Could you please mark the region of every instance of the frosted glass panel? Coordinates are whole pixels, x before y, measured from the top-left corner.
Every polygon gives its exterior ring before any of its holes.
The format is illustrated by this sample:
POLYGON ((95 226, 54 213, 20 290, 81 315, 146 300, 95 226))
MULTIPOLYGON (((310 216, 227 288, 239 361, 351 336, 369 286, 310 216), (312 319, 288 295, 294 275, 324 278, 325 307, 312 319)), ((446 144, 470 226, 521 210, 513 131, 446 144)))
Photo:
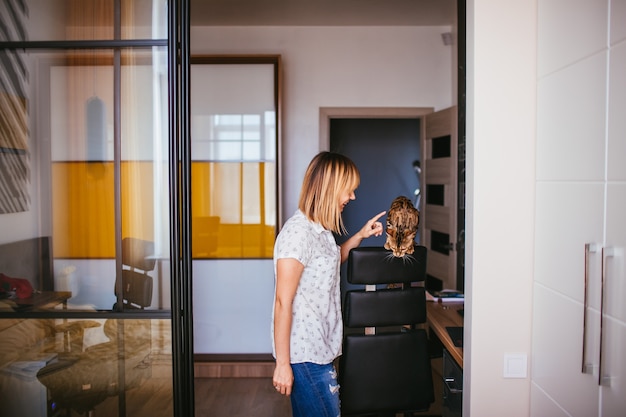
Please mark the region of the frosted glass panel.
POLYGON ((276 123, 275 64, 208 64, 192 65, 191 74, 192 81, 191 96, 191 121, 192 159, 212 161, 275 161, 276 123))
MULTIPOLYGON (((28 16, 27 24, 30 40, 69 40, 114 39, 115 33, 115 0, 26 0, 15 4, 25 4, 28 16)), ((167 3, 163 0, 120 0, 120 39, 167 39, 167 3)), ((1 13, 10 13, 3 9, 1 13)))
POLYGON ((239 258, 271 258, 277 223, 277 181, 278 105, 278 88, 276 82, 279 72, 279 57, 192 57, 191 76, 191 104, 190 113, 192 176, 192 233, 193 237, 192 250, 194 259, 239 258))

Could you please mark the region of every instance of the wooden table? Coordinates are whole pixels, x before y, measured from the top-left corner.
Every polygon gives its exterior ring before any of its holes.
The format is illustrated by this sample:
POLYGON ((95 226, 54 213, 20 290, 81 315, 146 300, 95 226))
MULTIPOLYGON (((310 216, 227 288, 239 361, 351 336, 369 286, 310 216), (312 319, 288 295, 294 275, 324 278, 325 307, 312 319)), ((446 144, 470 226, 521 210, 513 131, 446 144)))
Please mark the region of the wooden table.
POLYGON ((72 297, 72 293, 65 291, 44 291, 34 293, 31 297, 20 299, 13 299, 13 300, 21 311, 39 311, 52 309, 61 304, 65 310, 67 306, 67 300, 72 297))
POLYGON ((447 302, 443 303, 427 301, 427 321, 429 326, 441 341, 446 350, 448 350, 451 355, 460 367, 463 368, 463 348, 455 346, 445 327, 464 327, 463 317, 456 311, 464 308, 464 302, 447 302))

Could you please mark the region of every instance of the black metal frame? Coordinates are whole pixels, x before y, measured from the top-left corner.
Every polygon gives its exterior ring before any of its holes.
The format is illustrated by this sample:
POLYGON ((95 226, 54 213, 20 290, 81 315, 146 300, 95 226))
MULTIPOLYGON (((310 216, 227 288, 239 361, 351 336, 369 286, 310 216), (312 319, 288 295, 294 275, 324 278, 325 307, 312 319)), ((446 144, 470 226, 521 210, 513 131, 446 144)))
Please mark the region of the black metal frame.
MULTIPOLYGON (((189 134, 190 130, 189 115, 190 37, 189 0, 169 0, 168 5, 168 39, 121 40, 119 27, 120 17, 120 0, 115 0, 115 40, 0 41, 0 50, 26 51, 31 50, 63 50, 114 49, 114 143, 115 153, 119 152, 120 121, 120 58, 122 49, 168 47, 169 92, 168 97, 170 123, 169 128, 169 140, 170 234, 171 284, 172 290, 171 311, 163 310, 87 312, 53 311, 10 313, 0 312, 0 318, 19 318, 36 319, 73 318, 158 319, 168 318, 172 320, 173 377, 174 417, 194 416, 193 321, 191 258, 190 210, 191 163, 189 134)), ((121 222, 116 214, 116 247, 121 249, 121 222)), ((115 189, 119 191, 119 160, 116 169, 115 189)), ((116 193, 115 212, 120 213, 119 193, 116 193)), ((121 270, 121 256, 117 256, 116 270, 121 270)))
POLYGON ((458 187, 457 218, 456 244, 457 256, 456 281, 457 289, 464 292, 465 284, 465 194, 466 193, 465 182, 466 150, 466 0, 457 0, 457 22, 458 32, 457 59, 458 63, 457 70, 457 77, 458 83, 457 87, 458 117, 458 134, 457 139, 458 156, 457 183, 458 187))
POLYGON ((193 344, 193 323, 191 251, 191 194, 191 166, 189 109, 190 105, 190 9, 188 0, 174 0, 169 3, 169 57, 170 149, 170 188, 171 192, 170 207, 171 238, 170 247, 172 263, 171 275, 172 283, 172 309, 174 416, 193 416, 195 403, 194 391, 193 344))

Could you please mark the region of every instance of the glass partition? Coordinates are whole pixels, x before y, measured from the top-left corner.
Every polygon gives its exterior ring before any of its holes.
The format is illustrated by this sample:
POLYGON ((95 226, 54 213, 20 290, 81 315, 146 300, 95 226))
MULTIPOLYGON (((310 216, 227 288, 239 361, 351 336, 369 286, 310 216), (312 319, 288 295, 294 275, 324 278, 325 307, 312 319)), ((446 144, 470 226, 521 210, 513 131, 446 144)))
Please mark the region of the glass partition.
POLYGON ((39 128, 50 140, 50 186, 52 190, 50 216, 55 272, 55 289, 73 291, 67 308, 113 309, 114 305, 136 309, 169 309, 170 294, 167 267, 169 230, 168 225, 167 110, 166 106, 167 70, 159 65, 165 52, 157 47, 153 50, 120 54, 120 66, 115 68, 113 51, 75 51, 64 59, 41 60, 42 73, 41 84, 49 84, 50 117, 50 124, 39 128), (120 259, 122 266, 122 288, 116 288, 117 263, 120 259), (113 88, 119 78, 119 92, 113 88))
POLYGON ((192 253, 194 259, 236 259, 240 258, 271 259, 277 227, 277 159, 279 112, 278 76, 280 69, 279 56, 194 56, 192 60, 191 74, 192 86, 191 92, 192 198, 192 253))
POLYGON ((120 39, 129 40, 152 39, 163 39, 167 37, 167 1, 161 0, 27 0, 18 1, 7 0, 8 4, 18 13, 26 14, 30 23, 27 30, 28 37, 20 40, 40 41, 55 40, 107 40, 120 39))
POLYGON ((196 361, 247 360, 251 358, 271 358, 271 342, 267 335, 266 323, 271 322, 271 310, 267 308, 267 300, 271 299, 274 286, 272 254, 278 223, 278 153, 280 126, 280 55, 263 55, 259 56, 192 56, 190 74, 191 214, 194 314, 194 357, 196 361))
POLYGON ((0 194, 0 396, 2 403, 0 415, 57 416, 99 415, 114 416, 174 416, 170 268, 170 170, 168 88, 167 1, 153 0, 7 0, 0 2, 0 194))
POLYGON ((172 416, 171 378, 171 329, 169 320, 139 319, 101 319, 79 320, 47 319, 0 319, 0 331, 3 337, 0 341, 0 389, 3 404, 0 416, 64 416, 101 415, 110 417, 125 416, 172 416))

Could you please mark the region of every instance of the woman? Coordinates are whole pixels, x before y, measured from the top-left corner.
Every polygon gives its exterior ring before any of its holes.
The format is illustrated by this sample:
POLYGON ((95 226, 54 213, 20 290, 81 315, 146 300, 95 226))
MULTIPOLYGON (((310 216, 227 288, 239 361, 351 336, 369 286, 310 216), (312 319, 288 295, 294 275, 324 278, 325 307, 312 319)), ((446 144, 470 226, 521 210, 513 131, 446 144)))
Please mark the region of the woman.
POLYGON ((274 260, 276 280, 272 329, 274 357, 277 361, 272 381, 277 391, 290 397, 294 417, 336 417, 340 415, 338 386, 333 361, 341 354, 343 331, 340 296, 340 263, 346 260, 351 249, 358 246, 364 238, 382 235, 383 228, 378 219, 384 215, 384 211, 371 218, 361 229, 340 246, 336 244, 333 233, 342 234, 346 232, 340 215, 347 203, 355 198, 355 191, 360 181, 358 169, 350 159, 342 155, 329 152, 321 152, 313 158, 306 171, 300 194, 298 210, 284 225, 276 240, 274 251, 274 260))

